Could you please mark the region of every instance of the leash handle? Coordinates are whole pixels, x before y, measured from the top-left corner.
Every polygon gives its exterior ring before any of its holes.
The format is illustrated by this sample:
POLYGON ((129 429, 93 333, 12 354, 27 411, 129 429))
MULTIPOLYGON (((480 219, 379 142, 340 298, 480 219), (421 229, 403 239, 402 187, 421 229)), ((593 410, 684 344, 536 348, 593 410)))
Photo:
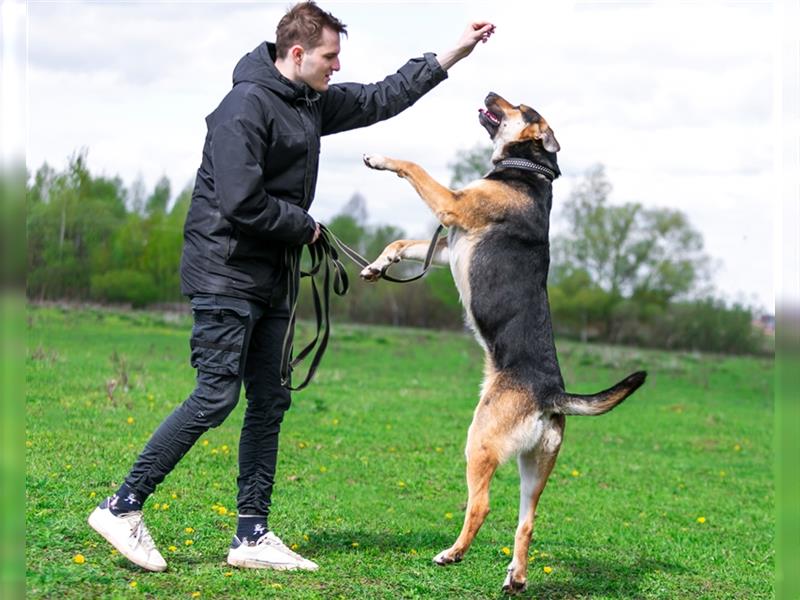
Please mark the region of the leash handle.
POLYGON ((301 272, 297 267, 303 250, 288 249, 286 262, 289 273, 289 293, 291 309, 289 323, 284 337, 281 362, 281 385, 292 392, 304 389, 313 379, 328 345, 330 334, 330 290, 343 297, 349 289, 349 280, 345 268, 329 238, 330 232, 324 225, 320 223, 320 235, 316 242, 307 246, 311 257, 311 268, 306 272, 301 272), (292 351, 300 282, 301 277, 310 277, 317 327, 315 337, 292 359, 292 351), (307 373, 302 382, 296 386, 291 385, 291 372, 316 348, 307 373), (316 278, 321 272, 323 276, 321 299, 316 278), (330 279, 333 270, 333 280, 330 279))

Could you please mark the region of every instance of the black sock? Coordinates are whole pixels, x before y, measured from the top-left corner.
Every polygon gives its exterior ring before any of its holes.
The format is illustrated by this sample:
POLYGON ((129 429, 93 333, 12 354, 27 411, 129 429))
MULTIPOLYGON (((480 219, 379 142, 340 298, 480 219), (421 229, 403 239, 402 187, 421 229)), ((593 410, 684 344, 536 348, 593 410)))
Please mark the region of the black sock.
POLYGON ((110 498, 108 506, 111 513, 116 516, 135 511, 140 511, 146 498, 142 498, 139 494, 135 492, 124 483, 117 492, 110 498))
POLYGON ((245 515, 239 514, 238 519, 236 535, 242 543, 246 541, 253 543, 268 532, 267 523, 267 519, 266 515, 245 515))

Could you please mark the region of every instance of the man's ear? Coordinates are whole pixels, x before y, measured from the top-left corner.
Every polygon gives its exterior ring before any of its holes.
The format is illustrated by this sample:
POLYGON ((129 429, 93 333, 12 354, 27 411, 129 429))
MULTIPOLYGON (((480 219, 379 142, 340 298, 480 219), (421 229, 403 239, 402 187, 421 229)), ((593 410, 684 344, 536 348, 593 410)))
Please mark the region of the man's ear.
POLYGON ((290 48, 288 52, 292 60, 295 64, 299 64, 305 52, 304 48, 298 44, 296 44, 290 48))

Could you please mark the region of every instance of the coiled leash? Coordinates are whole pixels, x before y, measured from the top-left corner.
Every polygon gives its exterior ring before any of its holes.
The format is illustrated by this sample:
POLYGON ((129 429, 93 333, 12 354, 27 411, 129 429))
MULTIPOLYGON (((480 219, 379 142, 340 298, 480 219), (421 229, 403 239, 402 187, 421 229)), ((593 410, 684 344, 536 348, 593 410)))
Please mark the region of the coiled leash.
MULTIPOLYGON (((331 290, 339 296, 344 296, 349 288, 349 279, 337 252, 336 247, 362 269, 371 263, 339 239, 324 225, 320 223, 320 235, 314 243, 307 246, 310 255, 311 265, 308 271, 301 271, 298 267, 303 250, 287 250, 286 259, 289 281, 289 301, 291 308, 289 324, 283 342, 281 365, 281 385, 292 392, 304 389, 312 380, 327 348, 330 334, 330 296, 331 290), (292 359, 293 340, 299 294, 300 282, 301 277, 310 277, 316 324, 316 333, 314 338, 292 359), (296 366, 301 362, 316 348, 310 366, 304 380, 294 388, 291 384, 291 375, 296 366), (316 278, 323 276, 321 298, 316 278)), ((403 279, 394 278, 386 273, 391 264, 381 271, 381 278, 394 283, 405 283, 417 280, 424 276, 430 267, 443 225, 439 225, 434 234, 427 252, 422 271, 417 275, 403 279)))

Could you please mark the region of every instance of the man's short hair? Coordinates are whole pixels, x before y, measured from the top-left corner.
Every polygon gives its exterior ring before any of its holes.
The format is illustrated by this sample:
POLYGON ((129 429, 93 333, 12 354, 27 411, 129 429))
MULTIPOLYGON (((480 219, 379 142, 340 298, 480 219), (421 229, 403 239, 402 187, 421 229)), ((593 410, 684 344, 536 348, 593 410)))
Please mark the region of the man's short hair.
POLYGON ((327 27, 339 34, 347 35, 346 26, 330 13, 323 11, 313 0, 296 4, 286 13, 277 26, 276 35, 276 53, 278 58, 285 58, 290 48, 295 45, 301 45, 307 50, 311 50, 320 44, 323 28, 327 27))

